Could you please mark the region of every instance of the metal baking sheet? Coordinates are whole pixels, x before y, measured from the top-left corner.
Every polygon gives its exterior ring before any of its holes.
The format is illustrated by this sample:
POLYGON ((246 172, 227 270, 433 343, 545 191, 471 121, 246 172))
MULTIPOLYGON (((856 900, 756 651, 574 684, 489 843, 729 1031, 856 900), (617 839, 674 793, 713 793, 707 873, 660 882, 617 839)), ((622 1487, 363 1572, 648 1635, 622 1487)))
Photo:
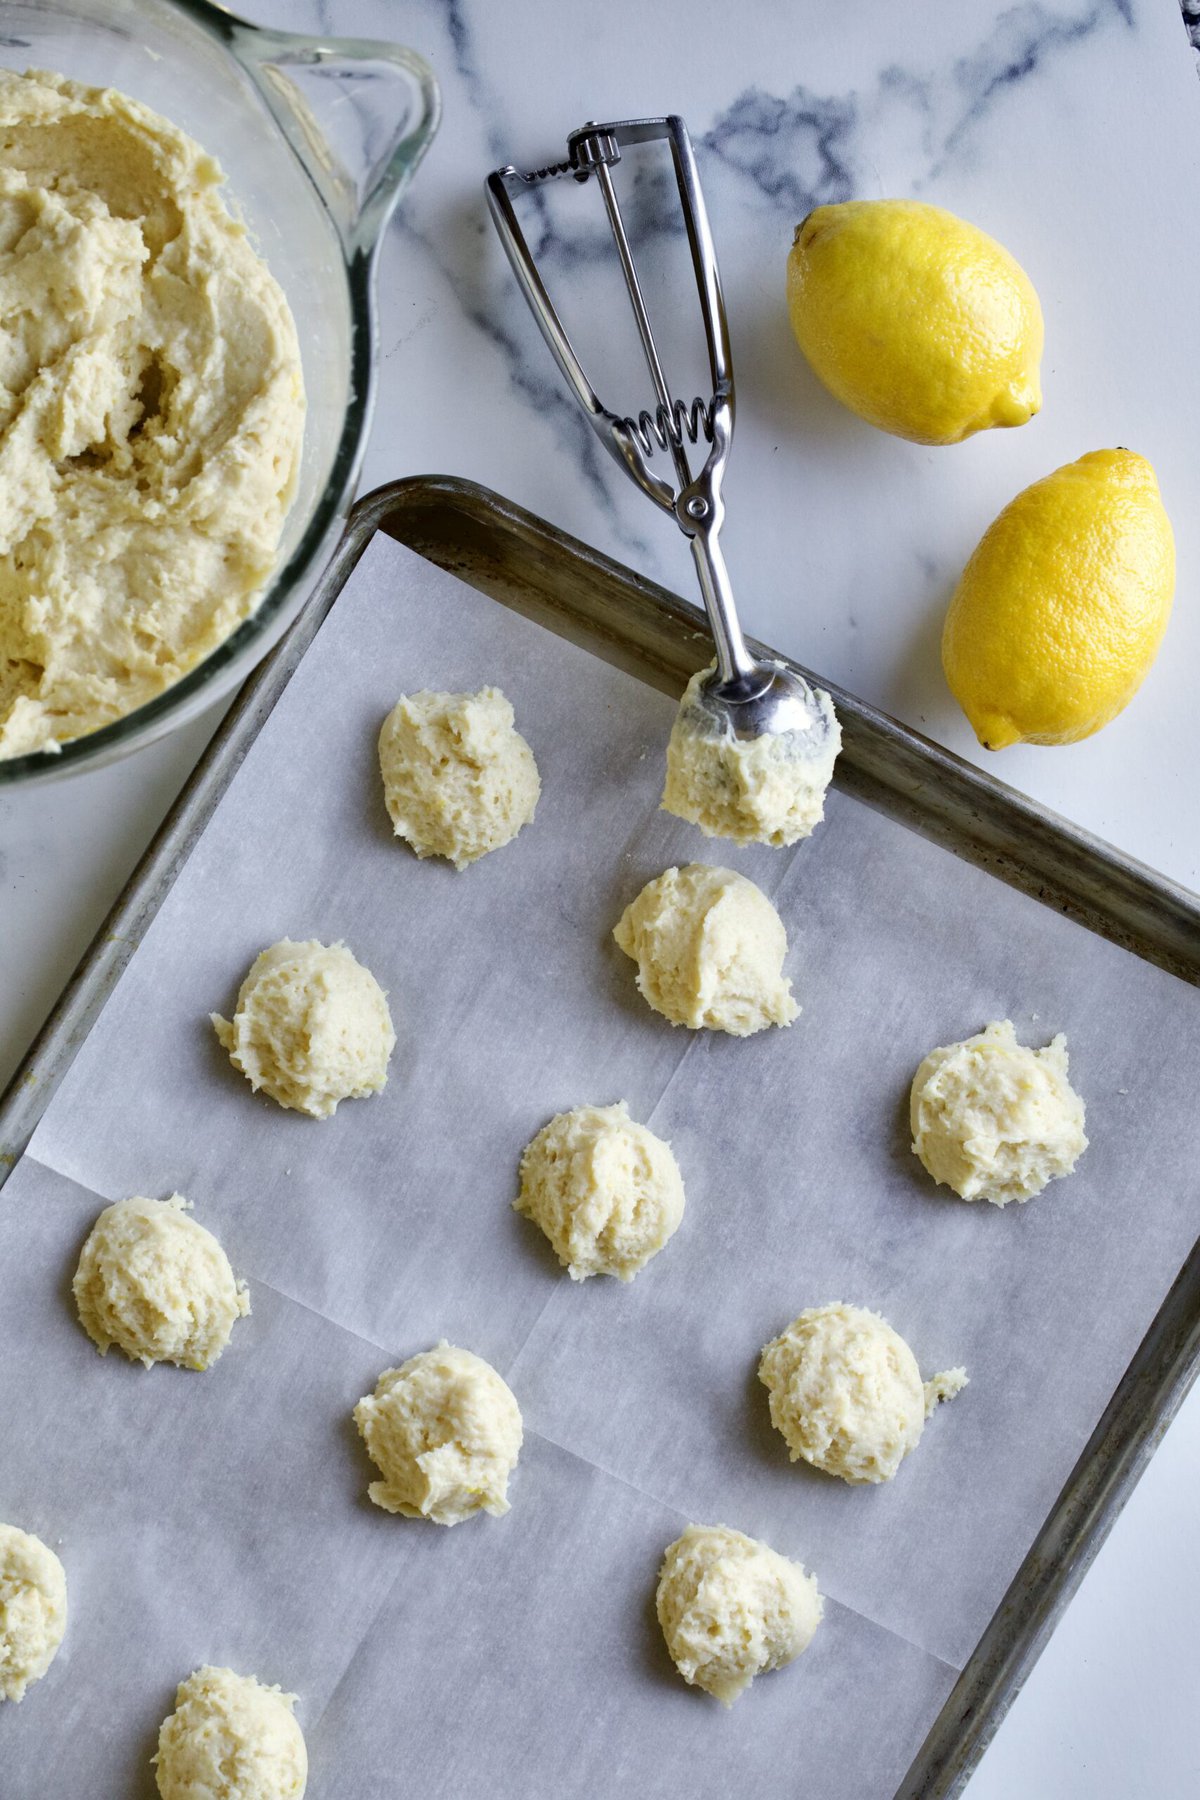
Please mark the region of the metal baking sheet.
MULTIPOLYGON (((517 1387, 530 1432, 510 1520, 450 1533, 453 1551, 359 1509, 334 1586, 371 1595, 370 1620, 273 1571, 288 1600, 273 1634, 253 1583, 241 1634, 185 1557, 181 1580, 209 1640, 174 1658, 258 1659, 263 1677, 300 1685, 319 1791, 377 1792, 399 1728, 379 1703, 416 1656, 427 1687, 408 1685, 403 1758, 433 1792, 478 1792, 472 1744, 485 1737, 500 1777, 489 1791, 664 1791, 694 1762, 696 1792, 751 1778, 756 1792, 794 1791, 795 1766, 771 1757, 803 1721, 821 1793, 891 1792, 929 1726, 902 1793, 953 1793, 1057 1604, 1183 1386, 1196 1349, 1194 1259, 1144 1339, 1141 1334, 1194 1237, 1186 1180, 1155 1127, 1184 1113, 1198 1025, 1195 979, 1196 904, 842 696, 847 748, 828 824, 792 856, 715 845, 655 811, 668 707, 654 694, 475 597, 424 614, 350 591, 301 665, 301 653, 378 525, 614 662, 675 692, 704 649, 692 611, 475 489, 432 480, 368 500, 315 609, 244 698, 6 1104, 0 1132, 14 1156, 165 895, 171 895, 10 1187, 4 1224, 35 1232, 43 1259, 65 1270, 96 1199, 181 1185, 227 1241, 275 1348, 248 1336, 203 1389, 214 1418, 250 1384, 257 1441, 268 1431, 289 1334, 317 1315, 352 1404, 369 1369, 444 1332, 490 1355, 517 1387), (1012 1015, 1033 1039, 1068 1030, 1094 1139, 1079 1175, 1024 1212, 962 1207, 923 1190, 900 1119, 905 1080, 925 1047, 983 1024, 963 1006, 1012 1015), (926 1371, 963 1358, 976 1378, 889 1490, 860 1495, 788 1468, 752 1382, 755 1349, 799 1307, 837 1294, 879 1305, 911 1338, 926 1371), (281 933, 345 935, 393 990, 402 1039, 388 1093, 317 1128, 248 1099, 213 1052, 202 1016, 227 1003, 253 950, 281 933), (685 857, 733 862, 775 893, 791 930, 801 1021, 746 1045, 673 1033, 642 1009, 607 927, 643 878, 685 857), (547 789, 534 830, 462 878, 390 844, 372 783, 373 727, 400 687, 497 679, 511 693, 541 760, 547 789), (626 1293, 569 1287, 505 1205, 520 1144, 557 1106, 619 1094, 676 1144, 689 1186, 689 1217, 671 1249, 626 1293), (814 1566, 831 1601, 829 1626, 795 1672, 763 1683, 727 1722, 672 1680, 643 1614, 657 1556, 683 1516, 727 1517, 814 1566), (591 1682, 571 1687, 575 1761, 531 1772, 524 1752, 550 1677, 577 1658, 583 1601, 595 1641, 591 1682), (527 1684, 473 1703, 463 1762, 435 1761, 458 1726, 451 1675, 503 1666, 506 1645, 538 1642, 527 1684), (852 1697, 870 1666, 890 1697, 868 1775, 852 1697), (483 918, 493 954, 484 966, 461 953, 483 918), (466 1637, 436 1631, 449 1603, 464 1613, 466 1637), (437 1133, 454 1108, 461 1120, 451 1151, 437 1133), (1083 917, 1123 950, 1063 920, 1083 917), (334 670, 343 704, 324 704, 334 670)), ((142 1481, 133 1513, 95 1500, 132 1391, 148 1443, 178 1418, 179 1381, 101 1366, 62 1304, 37 1311, 23 1283, 27 1380, 14 1384, 9 1441, 34 1442, 66 1390, 91 1518, 117 1516, 132 1559, 154 1484, 142 1481)), ((162 1602, 172 1519, 154 1564, 156 1686, 134 1667, 120 1698, 143 1731, 152 1724, 187 1607, 162 1602)), ((234 1571, 263 1517, 209 1472, 214 1517, 188 1535, 234 1571)), ((337 1509, 354 1459, 324 1377, 318 1450, 305 1438, 304 1492, 332 1460, 337 1509)), ((32 1524, 58 1525, 98 1592, 113 1579, 103 1531, 66 1528, 60 1475, 32 1524)), ((294 1516, 273 1489, 272 1534, 297 1563, 319 1554, 329 1506, 294 1516)))

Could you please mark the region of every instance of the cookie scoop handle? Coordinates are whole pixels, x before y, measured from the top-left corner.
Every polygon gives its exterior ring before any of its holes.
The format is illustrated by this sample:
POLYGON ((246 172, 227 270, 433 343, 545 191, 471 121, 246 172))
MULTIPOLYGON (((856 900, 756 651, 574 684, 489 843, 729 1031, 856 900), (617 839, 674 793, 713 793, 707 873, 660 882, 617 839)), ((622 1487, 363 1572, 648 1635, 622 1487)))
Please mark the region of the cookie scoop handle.
POLYGON ((248 74, 321 197, 339 232, 348 260, 371 257, 394 206, 411 179, 437 129, 441 112, 440 91, 430 68, 416 51, 382 41, 300 35, 256 26, 231 18, 226 31, 229 48, 248 74))

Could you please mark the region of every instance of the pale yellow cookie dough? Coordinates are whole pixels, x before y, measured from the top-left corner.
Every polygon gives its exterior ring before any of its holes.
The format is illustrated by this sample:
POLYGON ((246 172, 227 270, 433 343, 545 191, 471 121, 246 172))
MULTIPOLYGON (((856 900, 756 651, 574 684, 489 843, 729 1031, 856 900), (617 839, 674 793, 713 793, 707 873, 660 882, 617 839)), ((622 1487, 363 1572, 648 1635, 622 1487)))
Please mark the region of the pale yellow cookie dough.
POLYGON ((510 841, 533 819, 540 794, 540 780, 532 749, 516 729, 513 707, 499 688, 487 687, 472 695, 423 691, 400 699, 385 722, 379 737, 379 756, 387 807, 397 836, 404 837, 419 857, 443 856, 459 870, 510 841))
POLYGON ((851 1484, 884 1482, 894 1477, 904 1457, 919 1444, 927 1415, 939 1401, 951 1398, 967 1384, 965 1369, 946 1370, 923 1384, 915 1357, 905 1340, 878 1314, 858 1307, 837 1303, 805 1311, 762 1350, 758 1376, 769 1391, 770 1417, 787 1443, 792 1461, 801 1459, 851 1484))
POLYGON ((722 1525, 706 1527, 693 1524, 667 1549, 660 1572, 657 1594, 657 1612, 669 1653, 685 1680, 731 1706, 759 1673, 784 1667, 807 1649, 822 1618, 823 1605, 815 1577, 762 1542, 722 1525))
POLYGON ((1023 1203, 1041 1192, 1051 1180, 1071 1173, 1087 1145, 1084 1102, 1069 1084, 1066 1039, 1061 1033, 1040 1051, 1018 1045, 1012 1021, 1005 1020, 962 1042, 936 1048, 921 1062, 912 1085, 909 1108, 914 1151, 934 1180, 970 1202, 982 1198, 1000 1206, 1014 1200, 1023 1203))
POLYGON ((0 1522, 0 1701, 21 1701, 29 1685, 40 1679, 48 1670, 62 1642, 67 1622, 67 1585, 62 1562, 41 1539, 14 1526, 0 1522))
POLYGON ((827 696, 821 696, 829 706, 830 730, 814 738, 812 754, 798 753, 796 738, 785 733, 744 740, 732 734, 696 729, 696 694, 715 668, 714 664, 692 676, 681 701, 668 744, 663 809, 700 827, 705 835, 745 843, 788 846, 810 835, 824 816, 824 801, 841 743, 841 729, 827 696))
POLYGON ((262 1089, 281 1106, 323 1119, 331 1115, 343 1099, 367 1097, 383 1089, 395 1037, 384 990, 343 942, 328 947, 315 940, 296 942, 284 939, 259 954, 241 985, 232 1021, 209 1015, 221 1043, 254 1090, 262 1089))
POLYGON ((520 1193, 513 1205, 542 1229, 563 1266, 576 1281, 604 1273, 629 1281, 660 1251, 678 1227, 686 1205, 682 1178, 670 1145, 630 1118, 625 1101, 606 1107, 582 1106, 555 1116, 527 1146, 520 1165, 520 1193))
POLYGON ((166 119, 119 92, 83 86, 55 74, 0 71, 0 694, 0 758, 48 748, 109 723, 169 688, 249 616, 269 575, 298 472, 305 404, 297 336, 284 294, 220 198, 221 171, 211 157, 166 119))
POLYGON ((691 864, 670 868, 646 885, 625 911, 613 932, 618 946, 638 964, 637 986, 650 1006, 676 1025, 722 1030, 736 1036, 747 1036, 772 1025, 789 1025, 800 1012, 782 969, 788 946, 784 926, 770 900, 751 880, 726 868, 691 864))
POLYGON ((223 1667, 202 1666, 177 1688, 174 1711, 162 1722, 154 1763, 161 1800, 301 1800, 307 1786, 308 1760, 303 1733, 293 1714, 296 1696, 223 1667))
POLYGON ((369 1498, 384 1510, 453 1527, 483 1510, 497 1517, 508 1512, 507 1482, 518 1460, 523 1437, 522 1418, 514 1395, 493 1367, 474 1353, 443 1342, 381 1375, 373 1394, 359 1401, 352 1414, 371 1458, 384 1478, 369 1485, 369 1498))
POLYGON ((234 1321, 251 1310, 245 1286, 236 1281, 226 1255, 216 1237, 186 1214, 187 1201, 177 1194, 164 1202, 137 1196, 111 1205, 100 1213, 84 1245, 72 1286, 81 1324, 103 1355, 114 1345, 147 1368, 162 1360, 195 1370, 206 1370, 226 1348, 234 1321))

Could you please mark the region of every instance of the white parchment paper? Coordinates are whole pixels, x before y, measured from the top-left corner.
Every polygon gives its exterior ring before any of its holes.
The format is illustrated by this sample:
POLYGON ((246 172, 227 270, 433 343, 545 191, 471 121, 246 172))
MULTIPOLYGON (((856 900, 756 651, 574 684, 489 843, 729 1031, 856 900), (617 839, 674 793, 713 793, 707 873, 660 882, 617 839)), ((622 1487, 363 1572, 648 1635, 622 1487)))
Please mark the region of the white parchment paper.
POLYGON ((224 1661, 299 1691, 318 1795, 675 1795, 890 1795, 1014 1572, 1196 1234, 1189 1139, 1200 1025, 1197 994, 840 794, 813 840, 791 854, 718 845, 656 810, 671 706, 662 698, 379 537, 369 549, 240 771, 0 1198, 0 1425, 0 1513, 59 1546, 71 1582, 72 1624, 59 1662, 21 1706, 0 1708, 4 1799, 152 1794, 143 1766, 174 1683, 202 1660, 224 1661), (1075 1176, 1025 1208, 968 1207, 931 1187, 909 1150, 903 1102, 924 1051, 1005 1015, 1034 1043, 1065 1029, 1093 1143, 1075 1176), (911 1342, 925 1373, 965 1361, 972 1386, 936 1416, 892 1485, 857 1491, 788 1463, 754 1374, 759 1347, 802 1308, 838 1297, 879 1308, 911 1342), (445 1336, 490 1358, 515 1387, 528 1430, 509 1517, 442 1531, 376 1513, 349 1409, 383 1367, 445 1336), (788 927, 800 1020, 745 1042, 672 1029, 645 1008, 610 931, 625 901, 672 860, 729 862, 773 894, 788 927), (109 1199, 179 1188, 251 1282, 254 1312, 208 1376, 100 1361, 73 1318, 68 1279, 92 1216, 109 1199), (386 1092, 315 1123, 254 1096, 217 1047, 206 1015, 228 1008, 256 951, 283 935, 345 939, 388 989, 399 1040, 386 1092), (501 685, 538 757, 545 787, 534 826, 466 873, 415 858, 391 837, 375 766, 375 733, 400 691, 501 685), (676 1147, 689 1207, 672 1245, 631 1285, 567 1282, 539 1235, 511 1211, 520 1148, 554 1110, 621 1098, 676 1147), (814 1568, 830 1606, 812 1651, 726 1713, 672 1675, 651 1616, 662 1548, 691 1518, 747 1529, 814 1568))

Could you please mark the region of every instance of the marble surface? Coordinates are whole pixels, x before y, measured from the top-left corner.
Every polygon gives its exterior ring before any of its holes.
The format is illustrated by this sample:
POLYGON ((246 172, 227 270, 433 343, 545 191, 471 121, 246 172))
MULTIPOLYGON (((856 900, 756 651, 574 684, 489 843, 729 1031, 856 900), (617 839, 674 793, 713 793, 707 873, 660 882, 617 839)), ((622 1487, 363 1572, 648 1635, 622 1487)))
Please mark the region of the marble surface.
MULTIPOLYGON (((919 14, 875 0, 858 8, 668 0, 651 9, 616 0, 599 10, 541 0, 260 0, 254 16, 281 26, 397 38, 425 52, 444 85, 445 125, 380 256, 380 384, 363 486, 419 470, 477 478, 686 593, 691 563, 680 537, 607 463, 566 397, 484 217, 481 177, 504 160, 527 167, 561 155, 566 132, 587 118, 682 110, 695 137, 724 276, 738 382, 738 428, 728 483, 727 554, 748 627, 1180 881, 1200 886, 1200 837, 1192 779, 1192 676, 1200 651, 1200 618, 1193 603, 1200 537, 1194 422, 1200 414, 1200 367, 1193 355, 1200 90, 1188 41, 1172 0, 926 1, 919 14), (1099 738, 1068 750, 1016 749, 986 760, 944 688, 936 654, 941 615, 957 572, 985 525, 1020 487, 1085 449, 1125 442, 1154 461, 1179 540, 1179 595, 1164 654, 1132 707, 1099 738), (795 222, 816 202, 897 192, 928 198, 973 218, 1011 247, 1033 276, 1046 310, 1045 411, 1027 427, 938 452, 884 438, 841 411, 814 382, 792 344, 782 304, 782 268, 795 222)), ((970 1787, 973 1800, 1019 1793, 1060 1800, 1190 1792, 1200 1771, 1200 1748, 1184 1702, 1200 1675, 1193 1624, 1200 1597, 1192 1502, 1200 1469, 1200 1399, 1192 1399, 970 1787)), ((205 722, 126 765, 28 796, 0 798, 0 1080, 10 1071, 203 743, 205 722)), ((535 232, 548 279, 596 361, 596 383, 624 406, 644 403, 633 354, 604 323, 612 276, 594 196, 572 186, 539 208, 535 232)), ((643 178, 633 204, 659 296, 681 247, 660 183, 643 178)), ((686 314, 667 327, 683 370, 686 314)))

